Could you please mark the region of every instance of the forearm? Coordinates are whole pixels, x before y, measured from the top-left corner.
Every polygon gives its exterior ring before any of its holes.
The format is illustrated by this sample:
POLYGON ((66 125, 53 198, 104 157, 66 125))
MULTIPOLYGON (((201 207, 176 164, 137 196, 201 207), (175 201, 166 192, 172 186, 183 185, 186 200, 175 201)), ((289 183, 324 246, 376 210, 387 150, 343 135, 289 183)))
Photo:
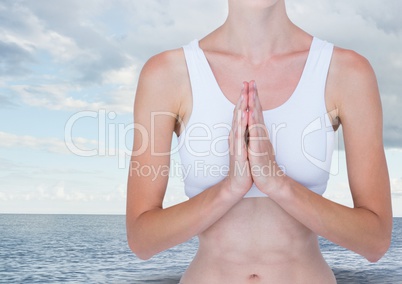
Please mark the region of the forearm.
POLYGON ((391 227, 388 221, 389 216, 380 216, 371 210, 364 208, 351 208, 338 204, 310 191, 305 187, 291 179, 287 177, 280 191, 271 190, 270 197, 292 216, 316 233, 339 245, 349 249, 365 257, 370 261, 376 261, 385 253, 389 246, 390 241, 391 227))
POLYGON ((147 259, 151 257, 155 254, 184 242, 204 231, 219 219, 234 205, 242 198, 230 195, 227 187, 226 180, 222 181, 187 201, 165 209, 158 208, 147 211, 143 213, 137 218, 133 224, 127 224, 128 241, 132 250, 142 259, 147 259))
MULTIPOLYGON (((235 108, 233 122, 229 137, 229 170, 226 178, 187 201, 162 210, 161 206, 168 178, 161 176, 156 181, 139 174, 129 177, 127 200, 127 231, 129 247, 141 258, 146 259, 159 252, 184 242, 192 237, 201 233, 212 225, 240 201, 252 185, 252 179, 248 170, 245 174, 242 169, 249 169, 249 163, 247 157, 247 149, 245 141, 245 134, 247 123, 247 106, 248 84, 243 82, 243 88, 235 108)), ((158 158, 149 153, 133 158, 141 165, 169 165, 168 157, 158 158)), ((166 135, 154 140, 166 141, 166 135)), ((166 128, 162 126, 158 134, 159 136, 166 128)), ((168 146, 172 146, 166 143, 164 152, 168 146)))

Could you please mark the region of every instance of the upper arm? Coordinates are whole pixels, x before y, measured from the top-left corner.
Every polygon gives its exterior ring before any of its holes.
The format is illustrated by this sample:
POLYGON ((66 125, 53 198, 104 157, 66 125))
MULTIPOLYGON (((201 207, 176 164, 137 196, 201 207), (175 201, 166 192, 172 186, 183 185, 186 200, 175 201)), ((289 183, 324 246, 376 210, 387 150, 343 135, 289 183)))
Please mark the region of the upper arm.
POLYGON ((372 211, 379 216, 388 218, 392 215, 391 210, 389 177, 386 162, 383 143, 382 108, 377 82, 374 72, 369 63, 365 58, 351 51, 339 49, 335 49, 329 77, 330 81, 331 92, 335 92, 338 114, 343 130, 348 174, 350 187, 355 207, 365 208, 372 211))
POLYGON ((170 155, 172 136, 178 119, 181 100, 180 92, 183 75, 183 64, 184 58, 181 50, 175 50, 162 53, 151 58, 144 66, 139 79, 134 106, 134 142, 128 178, 127 199, 127 217, 129 222, 134 220, 142 213, 155 208, 161 208, 168 180, 169 173, 170 155))

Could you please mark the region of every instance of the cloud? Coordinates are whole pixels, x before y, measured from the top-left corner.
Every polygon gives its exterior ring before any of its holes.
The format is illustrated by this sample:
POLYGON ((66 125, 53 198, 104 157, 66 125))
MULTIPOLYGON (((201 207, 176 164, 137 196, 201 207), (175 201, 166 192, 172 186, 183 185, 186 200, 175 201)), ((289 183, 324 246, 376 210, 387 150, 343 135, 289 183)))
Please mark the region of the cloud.
POLYGON ((0 170, 8 170, 13 169, 18 167, 16 163, 10 160, 2 158, 0 158, 0 170))
MULTIPOLYGON (((0 73, 7 76, 7 80, 2 82, 23 104, 49 109, 75 111, 85 109, 107 108, 122 113, 131 113, 136 84, 141 67, 149 57, 164 50, 179 47, 195 38, 200 38, 220 25, 226 17, 226 1, 204 0, 185 1, 177 0, 165 1, 155 0, 139 1, 120 0, 56 1, 50 0, 34 1, 21 0, 0 2, 0 16, 2 28, 0 35, 0 52, 5 55, 0 66, 0 73)), ((359 0, 346 2, 314 0, 288 0, 287 5, 292 20, 312 34, 332 42, 339 46, 356 50, 369 59, 376 71, 383 100, 384 116, 384 140, 387 147, 402 147, 402 132, 399 125, 402 120, 402 112, 398 111, 402 105, 401 89, 402 57, 400 50, 402 43, 402 19, 399 15, 400 0, 379 1, 375 0, 359 0)), ((16 100, 2 94, 0 98, 3 107, 16 100)))
POLYGON ((107 108, 122 113, 131 113, 136 84, 141 65, 152 55, 168 48, 178 47, 193 38, 195 30, 201 35, 214 28, 222 17, 222 3, 210 0, 203 2, 184 3, 178 0, 166 2, 154 0, 144 1, 140 5, 136 2, 120 0, 112 3, 108 1, 51 1, 45 0, 40 3, 33 1, 7 1, 0 5, 0 14, 4 31, 0 35, 9 52, 14 52, 7 57, 7 70, 16 66, 9 82, 13 84, 9 87, 18 97, 23 104, 57 110, 74 110, 107 108), (211 17, 216 18, 216 22, 208 20, 205 25, 197 25, 208 9, 211 17), (99 90, 88 95, 88 88, 92 88, 96 85, 99 90), (26 81, 20 81, 21 75, 26 81), (19 82, 14 83, 13 77, 19 82))
MULTIPOLYGON (((102 5, 101 1, 88 1, 84 3, 80 1, 45 1, 40 3, 27 1, 7 1, 0 5, 0 15, 3 31, 0 35, 0 52, 5 55, 0 66, 0 75, 7 74, 8 80, 2 79, 4 88, 15 97, 13 101, 20 100, 22 104, 54 110, 62 110, 75 111, 86 109, 94 110, 102 108, 108 108, 120 113, 128 113, 132 111, 133 98, 139 71, 143 62, 136 59, 136 47, 123 45, 120 39, 115 37, 107 29, 108 25, 102 22, 103 15, 108 13, 108 8, 112 9, 113 5, 106 1, 102 5)), ((3 107, 11 102, 7 97, 1 95, 0 99, 3 107)), ((124 10, 124 4, 121 0, 123 6, 116 5, 123 14, 127 15, 124 10)))
MULTIPOLYGON (((34 14, 20 1, 16 1, 6 4, 0 5, 0 10, 1 22, 3 30, 0 34, 0 38, 4 45, 12 46, 14 53, 18 52, 18 60, 22 62, 18 63, 23 65, 27 58, 35 58, 35 64, 41 64, 40 56, 45 52, 49 53, 55 61, 66 61, 75 58, 79 55, 87 55, 84 50, 80 50, 75 43, 74 39, 65 36, 53 30, 46 27, 41 19, 34 14)), ((24 67, 32 72, 32 65, 24 67)))
POLYGON ((71 202, 83 202, 108 201, 125 200, 125 191, 123 187, 119 186, 115 189, 103 192, 93 192, 95 191, 87 192, 67 187, 66 186, 64 181, 61 181, 56 184, 52 186, 47 185, 43 184, 37 186, 36 191, 30 198, 40 200, 55 200, 71 202))
POLYGON ((82 189, 76 189, 66 185, 66 181, 60 181, 54 184, 46 184, 42 183, 38 185, 33 189, 16 192, 12 191, 6 192, 0 192, 0 201, 6 202, 13 201, 13 202, 20 201, 52 201, 50 202, 60 201, 72 203, 75 202, 123 202, 126 197, 126 190, 125 185, 121 184, 109 190, 103 191, 86 191, 82 189))
MULTIPOLYGON (((13 147, 31 149, 45 151, 50 153, 67 154, 71 154, 64 141, 57 138, 41 138, 25 135, 24 136, 3 132, 0 131, 0 147, 9 148, 15 148, 13 147)), ((98 140, 91 140, 79 137, 73 137, 73 143, 80 149, 91 149, 98 145, 98 140)))
MULTIPOLYGON (((131 156, 131 146, 127 147, 125 138, 126 133, 110 133, 111 136, 103 137, 108 141, 102 141, 74 136, 70 133, 66 133, 66 137, 62 139, 51 137, 42 138, 26 135, 17 135, 0 131, 0 147, 7 148, 16 148, 43 151, 49 153, 68 155, 73 155, 79 157, 108 157, 116 159, 120 168, 126 168, 126 160, 131 156), (117 140, 117 145, 105 145, 106 143, 110 143, 111 140, 117 140)), ((0 160, 0 169, 1 167, 1 158, 0 160)))
POLYGON ((383 116, 384 114, 384 135, 385 143, 386 147, 393 148, 402 148, 402 112, 400 111, 402 108, 402 100, 400 95, 383 96, 382 101, 384 111, 383 116))
POLYGON ((402 44, 402 18, 399 13, 400 1, 396 0, 384 1, 369 0, 341 1, 301 0, 303 1, 288 1, 288 10, 292 19, 312 34, 332 42, 341 47, 354 50, 366 57, 372 64, 377 76, 383 104, 384 122, 384 142, 386 147, 402 147, 402 130, 400 125, 402 121, 402 114, 400 110, 402 106, 402 98, 401 94, 402 86, 401 76, 402 72, 402 53, 400 48, 402 44))
POLYGON ((0 55, 1 53, 0 62, 0 76, 7 77, 21 75, 29 73, 29 69, 25 66, 34 62, 33 56, 26 50, 15 43, 11 42, 7 42, 0 40, 0 55))
MULTIPOLYGON (((134 68, 125 68, 121 70, 116 70, 105 74, 105 81, 114 84, 112 85, 105 84, 103 87, 85 88, 68 84, 22 84, 10 86, 8 90, 18 96, 19 100, 24 104, 30 106, 44 108, 51 110, 63 110, 70 111, 91 110, 96 111, 102 109, 107 109, 114 112, 123 114, 132 112, 134 97, 133 85, 134 81, 130 77, 134 76, 130 73, 134 68), (122 83, 132 81, 128 84, 122 83), (90 91, 92 94, 88 95, 90 91)), ((0 96, 0 102, 3 97, 6 104, 10 105, 16 105, 9 98, 0 96)))
POLYGON ((75 87, 68 85, 63 85, 19 85, 11 87, 21 98, 22 102, 30 106, 41 107, 54 110, 61 110, 99 109, 104 106, 103 102, 90 102, 80 99, 73 98, 69 93, 75 91, 75 87))
POLYGON ((132 62, 128 53, 120 48, 119 42, 106 34, 101 28, 103 25, 99 22, 93 22, 94 13, 103 11, 102 1, 86 1, 84 5, 83 1, 44 1, 39 2, 21 1, 8 5, 7 11, 15 20, 12 24, 9 19, 6 32, 4 37, 11 39, 20 46, 29 46, 32 53, 46 53, 51 56, 51 60, 65 69, 66 74, 78 84, 85 84, 102 83, 102 73, 108 71, 129 66, 132 62))
POLYGON ((374 0, 359 0, 359 8, 357 11, 362 17, 370 21, 374 22, 377 27, 387 33, 401 34, 402 30, 402 19, 400 16, 400 12, 401 4, 399 0, 378 1, 374 0))
POLYGON ((395 178, 394 178, 390 180, 391 186, 391 190, 393 198, 394 197, 402 197, 402 178, 397 179, 395 178))
MULTIPOLYGON (((40 2, 20 0, 16 1, 3 1, 0 5, 0 15, 3 30, 0 34, 0 51, 4 56, 0 71, 10 77, 8 81, 2 78, 2 85, 5 91, 0 94, 1 107, 16 105, 16 97, 22 104, 42 108, 71 111, 107 109, 122 113, 131 113, 136 83, 142 64, 152 55, 166 49, 178 47, 196 37, 202 37, 223 22, 227 9, 225 1, 170 1, 148 0, 141 3, 126 0, 110 1, 60 1, 44 0, 40 2)), ((313 34, 333 42, 340 46, 354 49, 368 57, 376 70, 382 95, 384 114, 384 139, 386 147, 401 147, 402 143, 402 114, 399 110, 402 106, 400 73, 402 75, 402 54, 401 18, 398 13, 399 0, 391 0, 384 3, 372 0, 341 2, 312 0, 292 1, 288 0, 288 9, 292 19, 313 34)))
MULTIPOLYGON (((16 105, 13 99, 9 96, 5 94, 0 93, 0 104, 0 108, 4 108, 15 107, 16 105)), ((0 88, 0 92, 2 91, 2 88, 0 88)))
POLYGON ((129 17, 127 23, 132 29, 127 32, 122 43, 126 49, 132 49, 134 56, 143 61, 147 60, 151 56, 155 54, 168 49, 177 48, 196 38, 201 38, 211 31, 217 28, 225 20, 227 7, 225 1, 206 0, 202 1, 185 1, 177 0, 167 1, 149 0, 140 4, 125 2, 125 9, 127 9, 129 17))

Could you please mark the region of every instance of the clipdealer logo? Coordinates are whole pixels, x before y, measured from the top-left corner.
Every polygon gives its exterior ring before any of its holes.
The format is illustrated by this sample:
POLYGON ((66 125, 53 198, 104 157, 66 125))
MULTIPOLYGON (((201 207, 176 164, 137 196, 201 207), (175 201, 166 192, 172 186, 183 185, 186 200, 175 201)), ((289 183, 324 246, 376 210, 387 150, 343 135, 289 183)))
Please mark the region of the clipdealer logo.
MULTIPOLYGON (((183 146, 192 157, 207 157, 212 155, 217 158, 228 157, 229 153, 229 133, 232 125, 225 123, 217 123, 212 126, 202 123, 195 123, 186 128, 184 123, 180 123, 182 131, 176 145, 166 152, 157 152, 157 145, 158 138, 156 130, 157 120, 161 118, 177 118, 176 114, 168 112, 151 112, 150 117, 150 130, 138 123, 116 123, 117 114, 113 111, 107 112, 104 108, 97 111, 85 111, 77 112, 68 119, 65 126, 65 144, 71 153, 83 157, 106 156, 118 158, 118 168, 126 168, 132 156, 138 156, 148 151, 155 157, 172 155, 178 153, 183 146), (74 137, 73 133, 80 121, 86 119, 96 123, 92 130, 97 130, 97 145, 87 145, 81 141, 79 137, 74 137), (135 150, 126 142, 134 135, 141 135, 140 145, 136 145, 135 150), (197 147, 202 144, 206 147, 197 147)), ((331 161, 333 149, 337 147, 338 133, 327 129, 332 129, 331 121, 319 117, 306 126, 301 134, 301 150, 305 158, 317 167, 327 171, 328 165, 331 161), (310 153, 306 142, 310 135, 322 129, 326 129, 326 154, 320 158, 310 153)), ((271 124, 268 130, 270 140, 275 152, 279 149, 278 138, 281 131, 287 129, 287 123, 271 124)), ((205 163, 201 164, 202 159, 192 166, 198 172, 206 171, 211 175, 223 173, 229 171, 221 166, 205 163)), ((141 170, 145 176, 145 171, 152 173, 168 173, 168 169, 155 168, 149 170, 145 164, 141 170)), ((338 173, 338 160, 336 158, 335 163, 329 172, 334 175, 338 173)), ((182 172, 187 177, 191 170, 185 168, 182 172)), ((138 165, 129 165, 138 171, 138 165)), ((265 153, 251 153, 255 155, 262 155, 265 153)), ((268 166, 263 172, 268 172, 268 166)), ((266 140, 268 137, 260 137, 266 140)))

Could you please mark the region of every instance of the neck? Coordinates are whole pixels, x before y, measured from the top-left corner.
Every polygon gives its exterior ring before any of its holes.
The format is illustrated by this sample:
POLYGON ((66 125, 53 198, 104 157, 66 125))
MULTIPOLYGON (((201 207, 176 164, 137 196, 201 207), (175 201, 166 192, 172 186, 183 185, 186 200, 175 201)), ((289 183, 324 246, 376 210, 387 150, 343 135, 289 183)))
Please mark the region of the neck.
POLYGON ((233 0, 229 2, 229 13, 227 19, 219 30, 219 32, 227 45, 236 53, 247 58, 252 61, 256 62, 260 62, 278 53, 286 52, 286 47, 288 47, 293 34, 296 34, 299 29, 291 22, 287 15, 284 1, 280 0, 273 4, 266 7, 262 7, 248 3, 254 1, 243 1, 233 0))

